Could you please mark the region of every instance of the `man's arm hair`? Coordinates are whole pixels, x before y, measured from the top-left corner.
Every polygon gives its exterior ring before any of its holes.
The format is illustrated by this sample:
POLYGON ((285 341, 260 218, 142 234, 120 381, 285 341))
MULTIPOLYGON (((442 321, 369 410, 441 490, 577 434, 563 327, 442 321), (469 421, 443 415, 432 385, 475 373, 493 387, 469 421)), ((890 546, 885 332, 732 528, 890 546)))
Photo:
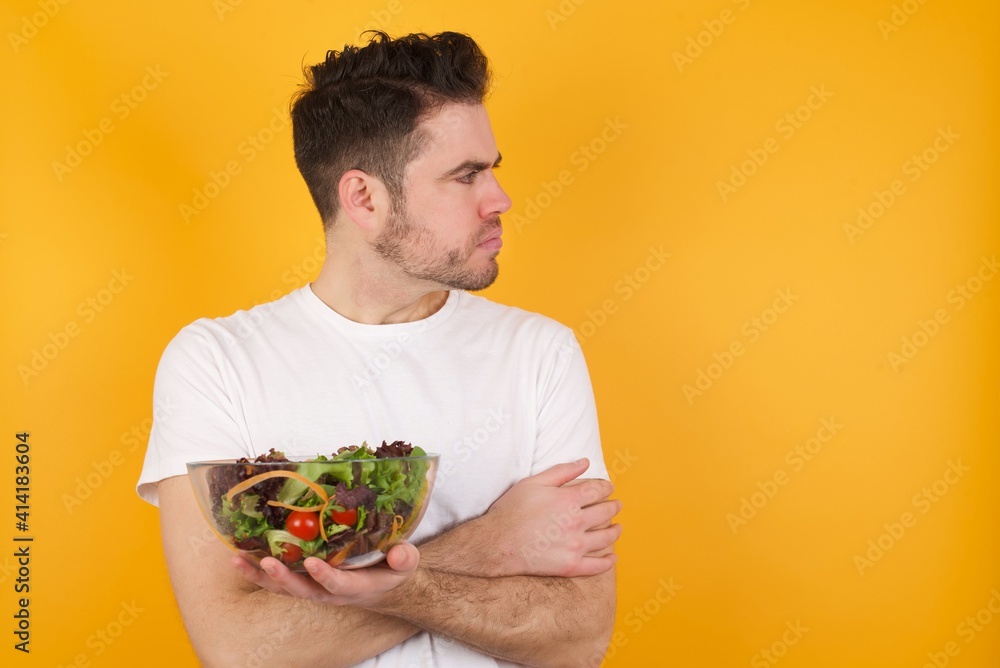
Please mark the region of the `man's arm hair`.
POLYGON ((333 605, 355 605, 394 616, 498 658, 536 666, 598 665, 611 634, 614 619, 615 591, 613 543, 620 534, 620 526, 610 524, 621 503, 604 498, 614 489, 606 480, 588 480, 572 486, 568 481, 586 470, 586 459, 575 463, 558 465, 516 483, 481 516, 458 525, 419 548, 396 546, 387 558, 407 574, 385 587, 387 570, 341 572, 318 559, 305 561, 312 578, 293 573, 274 558, 261 561, 269 575, 246 568, 245 576, 263 587, 300 598, 325 601, 333 605))
MULTIPOLYGON (((532 666, 600 666, 610 640, 615 619, 616 587, 614 568, 598 575, 572 577, 528 576, 479 577, 430 568, 417 568, 414 577, 392 592, 385 610, 434 633, 447 636, 491 656, 532 666)), ((422 562, 435 563, 463 554, 464 540, 453 530, 421 548, 422 562)))
POLYGON ((373 598, 366 588, 372 573, 338 571, 318 561, 311 577, 294 573, 273 559, 268 566, 272 574, 245 568, 245 575, 263 588, 244 581, 226 562, 226 550, 213 535, 202 558, 184 545, 203 522, 185 477, 161 482, 161 509, 168 564, 188 631, 199 655, 207 665, 248 665, 263 653, 259 643, 272 645, 265 655, 279 654, 296 662, 319 661, 319 665, 350 665, 400 644, 421 628, 506 660, 540 666, 599 664, 613 627, 615 601, 614 556, 608 556, 621 528, 608 525, 619 504, 598 499, 612 489, 607 481, 589 481, 575 492, 559 488, 566 478, 581 474, 587 463, 562 465, 518 483, 484 515, 458 526, 421 547, 425 564, 397 587, 373 598), (547 544, 519 550, 544 532, 547 544))
POLYGON ((158 486, 162 538, 170 577, 187 632, 201 663, 208 668, 240 666, 247 668, 265 667, 272 662, 267 657, 284 657, 283 663, 327 667, 350 666, 392 648, 418 632, 419 628, 402 620, 360 608, 344 606, 340 607, 275 594, 246 581, 231 564, 234 553, 213 534, 199 508, 187 476, 176 476, 161 481, 158 486))
MULTIPOLYGON (((564 512, 550 515, 549 524, 536 525, 534 533, 497 535, 498 527, 485 516, 467 522, 421 546, 421 565, 416 577, 398 590, 401 595, 420 599, 424 587, 441 589, 452 603, 449 610, 427 609, 421 619, 405 619, 471 645, 478 651, 511 661, 542 666, 600 666, 613 632, 616 602, 616 578, 614 568, 595 575, 568 577, 506 575, 511 569, 528 570, 538 566, 542 552, 562 549, 561 540, 575 528, 590 528, 580 512, 564 512)), ((602 567, 593 563, 614 553, 613 544, 587 554, 588 572, 602 567)), ((610 487, 591 483, 592 501, 599 502, 610 487)), ((588 533, 606 530, 616 537, 621 530, 609 520, 588 533)), ((560 486, 569 487, 586 482, 578 477, 560 486)), ((574 573, 581 565, 572 563, 564 575, 574 573)), ((517 506, 511 506, 509 515, 518 515, 517 506)), ((615 501, 608 512, 615 512, 620 505, 615 501)))

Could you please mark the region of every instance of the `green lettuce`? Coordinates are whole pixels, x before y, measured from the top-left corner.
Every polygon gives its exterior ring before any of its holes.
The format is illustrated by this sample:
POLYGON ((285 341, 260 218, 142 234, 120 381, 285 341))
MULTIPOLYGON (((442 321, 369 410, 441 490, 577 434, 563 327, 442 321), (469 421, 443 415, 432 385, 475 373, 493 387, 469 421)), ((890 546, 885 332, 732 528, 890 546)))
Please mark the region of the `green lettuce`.
POLYGON ((252 537, 256 537, 273 528, 255 507, 259 497, 253 494, 244 494, 239 500, 238 504, 234 504, 223 496, 221 514, 226 519, 236 541, 241 541, 252 537))

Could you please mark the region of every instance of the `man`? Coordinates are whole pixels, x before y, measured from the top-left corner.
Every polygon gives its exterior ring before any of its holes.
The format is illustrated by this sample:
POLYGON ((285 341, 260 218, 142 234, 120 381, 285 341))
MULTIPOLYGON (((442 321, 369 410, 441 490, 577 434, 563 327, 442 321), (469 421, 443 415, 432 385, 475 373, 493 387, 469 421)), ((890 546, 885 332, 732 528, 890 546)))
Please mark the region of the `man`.
POLYGON ((615 597, 613 545, 621 530, 610 522, 619 509, 603 464, 592 392, 583 357, 571 330, 549 319, 469 295, 496 280, 502 215, 512 204, 493 175, 501 160, 483 103, 489 83, 488 62, 473 40, 463 34, 411 35, 395 40, 380 32, 364 48, 346 47, 310 69, 308 86, 292 105, 295 157, 325 224, 328 255, 317 280, 275 302, 225 318, 200 320, 183 329, 166 349, 157 372, 154 398, 172 409, 154 425, 138 492, 159 507, 167 565, 187 631, 203 665, 417 666, 598 665, 612 633, 615 597), (205 525, 185 474, 185 461, 253 457, 274 447, 296 457, 330 453, 345 444, 405 440, 443 457, 428 511, 409 544, 394 546, 381 566, 341 572, 314 557, 306 560, 308 574, 292 573, 277 558, 263 558, 259 570, 215 540, 203 541, 205 525))

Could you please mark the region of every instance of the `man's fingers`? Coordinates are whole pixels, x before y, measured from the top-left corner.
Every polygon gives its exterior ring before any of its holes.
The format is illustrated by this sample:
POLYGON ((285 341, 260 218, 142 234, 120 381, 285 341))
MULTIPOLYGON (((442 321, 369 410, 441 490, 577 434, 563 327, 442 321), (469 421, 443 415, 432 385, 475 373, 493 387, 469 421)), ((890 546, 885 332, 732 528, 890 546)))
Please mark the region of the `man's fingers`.
POLYGON ((620 512, 622 503, 616 499, 614 500, 609 500, 587 506, 581 510, 584 525, 587 530, 592 529, 601 528, 605 526, 620 512))
POLYGON ((609 481, 602 479, 589 479, 574 487, 573 490, 576 494, 581 507, 586 507, 606 499, 614 492, 614 486, 609 481))
POLYGON ((233 566, 251 583, 274 593, 336 605, 356 604, 397 586, 416 568, 420 559, 419 551, 411 544, 403 543, 393 547, 388 553, 386 564, 355 570, 340 570, 315 557, 309 557, 303 562, 309 575, 293 572, 277 559, 267 557, 261 560, 261 571, 255 568, 244 560, 238 557, 232 559, 233 566))
POLYGON ((342 570, 331 566, 320 559, 311 557, 305 560, 304 564, 313 581, 335 597, 350 597, 367 591, 362 587, 359 588, 359 579, 356 572, 342 570))
POLYGON ((613 546, 620 536, 622 532, 622 525, 615 524, 607 528, 586 532, 583 539, 584 543, 585 556, 602 556, 606 554, 610 554, 613 546))
POLYGON ((284 594, 286 593, 282 587, 271 579, 265 572, 249 563, 246 559, 235 555, 231 560, 233 567, 246 579, 253 584, 277 594, 284 594))
POLYGON ((605 556, 595 557, 584 557, 575 568, 570 577, 587 576, 599 575, 611 569, 615 564, 617 560, 617 555, 613 554, 609 554, 605 556))
POLYGON ((240 574, 250 582, 258 586, 276 593, 277 586, 271 580, 262 570, 256 568, 245 559, 241 557, 234 557, 228 561, 240 574))
POLYGON ((402 543, 392 547, 388 552, 386 556, 386 562, 390 568, 400 574, 407 574, 415 570, 420 560, 420 554, 416 547, 408 543, 402 543))
POLYGON ((294 573, 278 560, 271 557, 266 557, 260 561, 260 569, 254 567, 245 560, 239 557, 234 557, 232 562, 245 578, 254 584, 273 593, 283 595, 290 595, 298 598, 315 599, 321 598, 326 593, 317 588, 316 584, 308 578, 298 573, 294 573))
POLYGON ((584 458, 575 462, 565 463, 555 465, 525 480, 531 480, 537 483, 549 486, 561 486, 583 474, 589 468, 589 460, 584 458))
MULTIPOLYGON (((278 565, 270 564, 265 566, 262 560, 262 565, 269 577, 283 589, 285 593, 297 598, 308 599, 321 599, 325 593, 317 588, 315 581, 304 575, 292 571, 278 561, 278 565)), ((331 568, 324 563, 320 562, 327 568, 331 568)))

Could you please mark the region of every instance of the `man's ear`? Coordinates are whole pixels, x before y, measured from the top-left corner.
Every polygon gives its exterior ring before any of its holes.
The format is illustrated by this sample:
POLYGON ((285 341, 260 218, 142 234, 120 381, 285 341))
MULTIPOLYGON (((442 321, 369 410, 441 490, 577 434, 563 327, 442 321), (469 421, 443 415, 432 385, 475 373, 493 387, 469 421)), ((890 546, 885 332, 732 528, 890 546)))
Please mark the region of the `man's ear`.
POLYGON ((352 169, 343 174, 338 183, 338 195, 340 206, 347 218, 364 231, 369 232, 377 231, 388 214, 390 201, 384 184, 376 177, 357 169, 352 169))

